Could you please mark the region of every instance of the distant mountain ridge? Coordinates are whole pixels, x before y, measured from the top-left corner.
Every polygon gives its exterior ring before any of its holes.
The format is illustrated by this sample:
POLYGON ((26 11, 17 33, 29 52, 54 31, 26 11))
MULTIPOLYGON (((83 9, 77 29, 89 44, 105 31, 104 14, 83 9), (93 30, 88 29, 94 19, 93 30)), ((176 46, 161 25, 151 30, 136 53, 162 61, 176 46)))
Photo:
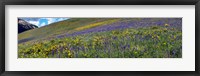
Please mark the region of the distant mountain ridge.
POLYGON ((18 19, 18 34, 28 30, 34 29, 39 27, 33 24, 29 23, 22 19, 18 19))

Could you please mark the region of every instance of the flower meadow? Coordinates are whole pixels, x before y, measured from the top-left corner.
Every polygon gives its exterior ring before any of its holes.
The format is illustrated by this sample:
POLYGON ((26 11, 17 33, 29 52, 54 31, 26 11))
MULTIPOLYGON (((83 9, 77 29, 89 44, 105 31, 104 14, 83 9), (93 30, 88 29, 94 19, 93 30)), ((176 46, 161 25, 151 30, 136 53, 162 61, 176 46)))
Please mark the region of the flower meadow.
POLYGON ((66 20, 69 24, 63 25, 59 23, 36 29, 25 32, 20 35, 21 41, 22 42, 18 41, 18 57, 21 58, 182 58, 182 18, 101 18, 97 19, 87 18, 79 20, 78 18, 73 19, 66 20), (33 30, 43 30, 47 28, 51 30, 50 35, 46 36, 37 34, 37 38, 32 35, 25 37, 21 37, 24 35, 28 35, 35 32, 33 30), (85 20, 82 23, 81 20, 85 20), (29 38, 34 38, 30 40, 29 38))

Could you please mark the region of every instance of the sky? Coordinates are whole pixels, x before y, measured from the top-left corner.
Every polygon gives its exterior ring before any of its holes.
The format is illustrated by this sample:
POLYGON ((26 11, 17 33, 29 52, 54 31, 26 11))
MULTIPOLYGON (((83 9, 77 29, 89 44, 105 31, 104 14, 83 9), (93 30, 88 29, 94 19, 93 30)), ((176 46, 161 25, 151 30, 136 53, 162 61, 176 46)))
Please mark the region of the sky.
POLYGON ((65 20, 70 19, 68 18, 54 18, 56 17, 52 18, 30 18, 26 17, 26 19, 25 17, 21 18, 19 18, 24 20, 39 27, 45 26, 50 24, 53 23, 65 20))

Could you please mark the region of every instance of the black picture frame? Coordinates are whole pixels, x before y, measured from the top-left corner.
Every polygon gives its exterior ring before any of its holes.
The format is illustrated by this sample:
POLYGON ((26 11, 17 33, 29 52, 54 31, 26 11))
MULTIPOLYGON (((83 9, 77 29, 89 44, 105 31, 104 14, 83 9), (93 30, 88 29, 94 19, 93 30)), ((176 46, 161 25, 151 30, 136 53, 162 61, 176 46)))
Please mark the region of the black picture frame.
POLYGON ((198 46, 200 42, 199 40, 200 18, 200 0, 1 0, 0 3, 1 3, 0 6, 1 11, 0 12, 0 24, 1 22, 0 31, 0 44, 1 42, 0 51, 0 75, 5 76, 30 76, 28 75, 35 76, 82 76, 80 75, 87 76, 109 76, 113 75, 120 76, 200 76, 200 54, 199 50, 200 50, 198 46), (195 5, 195 37, 196 35, 195 40, 196 40, 195 45, 195 71, 5 71, 5 33, 6 35, 5 28, 5 5, 195 5))

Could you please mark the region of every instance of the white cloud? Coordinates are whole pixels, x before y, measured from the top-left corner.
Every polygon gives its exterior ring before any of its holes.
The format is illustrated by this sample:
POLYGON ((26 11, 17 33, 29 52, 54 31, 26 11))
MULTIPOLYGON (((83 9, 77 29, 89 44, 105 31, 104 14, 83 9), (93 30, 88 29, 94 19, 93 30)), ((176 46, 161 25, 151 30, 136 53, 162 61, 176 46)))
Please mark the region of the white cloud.
POLYGON ((55 18, 45 18, 48 20, 48 24, 54 23, 56 21, 55 18))
POLYGON ((49 24, 60 21, 68 19, 69 18, 45 18, 48 20, 48 24, 49 24))
POLYGON ((69 18, 60 18, 56 21, 60 21, 68 19, 69 18))
POLYGON ((39 21, 26 21, 37 26, 39 25, 39 21))
POLYGON ((45 23, 44 22, 40 24, 40 27, 45 26, 45 23))

